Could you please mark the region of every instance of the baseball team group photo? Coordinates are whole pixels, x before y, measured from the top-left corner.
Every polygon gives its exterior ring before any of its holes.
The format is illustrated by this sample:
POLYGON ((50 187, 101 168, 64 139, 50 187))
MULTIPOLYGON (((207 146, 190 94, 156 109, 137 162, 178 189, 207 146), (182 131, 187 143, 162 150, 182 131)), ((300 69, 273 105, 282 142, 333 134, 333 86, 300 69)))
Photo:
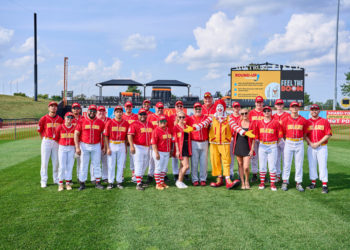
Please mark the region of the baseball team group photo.
POLYGON ((73 1, 51 2, 43 1, 5 0, 0 9, 0 249, 348 249, 350 244, 350 60, 350 2, 346 0, 316 1, 234 0, 190 1, 73 1))

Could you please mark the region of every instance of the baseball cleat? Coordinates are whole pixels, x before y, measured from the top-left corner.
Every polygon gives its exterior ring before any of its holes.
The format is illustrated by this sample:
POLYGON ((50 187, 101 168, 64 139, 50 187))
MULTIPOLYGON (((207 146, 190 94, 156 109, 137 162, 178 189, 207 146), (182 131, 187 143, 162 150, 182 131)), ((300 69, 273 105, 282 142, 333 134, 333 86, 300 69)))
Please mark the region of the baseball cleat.
POLYGON ((201 181, 200 184, 202 186, 206 186, 206 184, 207 186, 206 181, 201 181))
POLYGON ((312 190, 316 188, 316 185, 312 183, 310 185, 305 188, 311 190, 312 190))
POLYGON ((146 188, 149 187, 149 184, 143 182, 143 181, 141 182, 142 186, 142 187, 146 188))
POLYGON ((262 183, 258 186, 259 190, 261 190, 265 189, 265 185, 266 184, 262 183))
POLYGON ((256 182, 258 179, 257 174, 253 174, 252 179, 251 177, 251 182, 256 182))
POLYGON ((142 191, 146 190, 145 189, 142 184, 143 183, 140 183, 136 185, 136 190, 142 191))
POLYGON ((275 183, 271 183, 270 187, 271 191, 277 191, 277 186, 276 188, 275 183))
POLYGON ((72 186, 70 184, 66 184, 66 190, 72 190, 72 186))
POLYGON ((81 191, 85 189, 85 182, 80 182, 79 192, 80 191, 81 191))
POLYGON ((199 182, 198 181, 194 181, 196 182, 193 182, 193 186, 199 186, 199 182))
POLYGON ((64 190, 64 185, 63 184, 59 184, 58 190, 59 192, 64 190))
POLYGON ((110 190, 114 188, 114 185, 111 183, 109 183, 107 187, 107 190, 110 190))
POLYGON ((117 183, 116 187, 119 189, 122 189, 120 190, 124 189, 124 187, 121 183, 117 183))
POLYGON ((47 186, 47 184, 42 182, 41 184, 41 188, 46 188, 47 186))
POLYGON ((305 191, 301 184, 297 184, 296 187, 296 189, 300 192, 304 192, 305 191))
POLYGON ((103 184, 102 186, 100 182, 96 182, 95 188, 102 190, 104 189, 104 187, 103 184))
POLYGON ((324 193, 325 194, 329 192, 328 187, 327 186, 323 186, 322 189, 322 193, 324 193))
POLYGON ((282 190, 284 191, 288 191, 288 184, 287 183, 283 183, 281 187, 282 190))
POLYGON ((159 190, 164 190, 164 188, 162 184, 156 184, 156 189, 159 190))

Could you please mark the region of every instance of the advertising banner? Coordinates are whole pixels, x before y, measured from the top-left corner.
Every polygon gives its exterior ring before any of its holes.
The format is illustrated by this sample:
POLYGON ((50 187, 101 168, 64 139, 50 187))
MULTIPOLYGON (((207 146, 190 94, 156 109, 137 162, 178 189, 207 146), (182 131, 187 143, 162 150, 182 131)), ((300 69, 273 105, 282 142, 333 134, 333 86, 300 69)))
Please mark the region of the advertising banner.
POLYGON ((303 104, 304 100, 304 70, 283 70, 282 72, 281 70, 280 98, 284 100, 291 100, 296 101, 303 104))
POLYGON ((338 111, 327 111, 327 118, 331 125, 332 124, 350 124, 350 111, 342 111, 336 110, 338 111))

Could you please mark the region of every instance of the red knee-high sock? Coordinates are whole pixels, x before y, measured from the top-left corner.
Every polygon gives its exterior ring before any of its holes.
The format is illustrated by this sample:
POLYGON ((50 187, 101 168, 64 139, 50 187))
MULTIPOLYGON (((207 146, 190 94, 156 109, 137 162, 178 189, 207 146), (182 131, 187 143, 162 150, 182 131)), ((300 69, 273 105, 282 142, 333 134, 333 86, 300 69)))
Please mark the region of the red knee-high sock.
POLYGON ((259 173, 260 177, 260 180, 261 184, 264 184, 265 180, 266 172, 261 172, 259 173))
POLYGON ((274 173, 270 173, 270 179, 271 183, 275 183, 276 181, 276 174, 274 173))
POLYGON ((160 184, 160 182, 161 174, 157 173, 154 174, 154 175, 156 183, 156 184, 160 184))
POLYGON ((136 176, 137 184, 140 184, 142 180, 142 177, 140 176, 136 176))
POLYGON ((322 182, 322 186, 327 186, 328 183, 326 182, 322 182))
POLYGON ((164 184, 164 180, 166 173, 165 172, 161 172, 161 184, 164 184))

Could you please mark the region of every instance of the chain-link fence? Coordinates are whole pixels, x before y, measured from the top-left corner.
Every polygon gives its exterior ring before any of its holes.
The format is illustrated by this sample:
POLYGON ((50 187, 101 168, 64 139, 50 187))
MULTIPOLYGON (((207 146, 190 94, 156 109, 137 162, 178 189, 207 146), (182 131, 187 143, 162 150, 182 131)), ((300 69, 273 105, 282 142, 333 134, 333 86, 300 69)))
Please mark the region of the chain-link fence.
POLYGON ((20 119, 0 119, 0 140, 16 140, 21 139, 38 136, 37 127, 39 120, 40 119, 34 118, 24 118, 20 119))

